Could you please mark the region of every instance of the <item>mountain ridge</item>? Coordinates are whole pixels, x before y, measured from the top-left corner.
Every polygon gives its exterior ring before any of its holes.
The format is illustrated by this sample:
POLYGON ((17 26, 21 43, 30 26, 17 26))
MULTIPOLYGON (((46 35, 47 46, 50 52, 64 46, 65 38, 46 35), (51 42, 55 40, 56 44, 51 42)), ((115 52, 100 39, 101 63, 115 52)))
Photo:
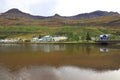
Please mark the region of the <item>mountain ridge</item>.
POLYGON ((1 14, 1 16, 3 16, 11 18, 15 17, 18 18, 25 17, 26 18, 35 20, 36 19, 41 19, 45 17, 41 16, 35 16, 28 13, 23 12, 18 9, 14 8, 12 9, 11 9, 1 14))
POLYGON ((32 16, 32 17, 38 17, 37 19, 49 18, 49 17, 55 17, 55 16, 62 17, 62 18, 68 18, 68 19, 89 19, 89 18, 96 18, 96 17, 101 17, 101 16, 118 15, 119 13, 118 12, 112 12, 111 10, 109 13, 108 11, 101 11, 101 10, 94 11, 89 13, 82 13, 82 14, 78 14, 73 16, 62 16, 56 13, 55 15, 52 16, 39 16, 39 15, 36 16, 36 15, 32 15, 28 13, 23 12, 16 8, 14 8, 7 11, 6 11, 7 12, 1 13, 1 15, 5 16, 4 15, 14 15, 15 16, 16 15, 16 16, 19 16, 19 15, 24 15, 24 16, 32 16), (85 18, 83 18, 84 16, 85 18), (40 17, 42 17, 40 18, 40 17), (17 15, 16 14, 17 14, 17 15))
POLYGON ((118 15, 120 13, 116 12, 111 12, 96 10, 98 11, 94 11, 89 13, 84 13, 73 16, 71 16, 75 19, 85 19, 96 18, 105 16, 118 15))
POLYGON ((14 8, 12 9, 11 9, 3 13, 1 13, 0 18, 0 24, 1 26, 16 25, 38 25, 53 26, 61 26, 66 25, 75 26, 75 25, 79 26, 84 25, 82 26, 86 25, 88 26, 95 25, 110 26, 114 25, 115 26, 119 26, 120 24, 120 14, 117 12, 113 12, 101 11, 99 10, 88 13, 84 13, 72 16, 62 16, 58 14, 56 14, 52 16, 39 16, 31 15, 31 14, 20 11, 19 9, 14 8))

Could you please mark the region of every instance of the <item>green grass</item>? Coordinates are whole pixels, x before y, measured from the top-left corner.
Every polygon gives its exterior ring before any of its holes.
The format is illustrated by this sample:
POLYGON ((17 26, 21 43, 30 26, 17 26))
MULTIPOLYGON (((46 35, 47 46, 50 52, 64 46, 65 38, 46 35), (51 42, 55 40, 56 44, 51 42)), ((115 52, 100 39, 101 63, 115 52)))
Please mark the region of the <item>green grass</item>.
POLYGON ((53 35, 51 36, 60 35, 66 35, 70 33, 72 33, 73 37, 74 35, 78 35, 82 37, 83 38, 87 37, 86 36, 86 33, 89 32, 90 36, 94 36, 92 37, 98 36, 98 38, 100 34, 115 34, 116 32, 120 32, 120 28, 116 28, 118 29, 110 27, 108 28, 109 27, 95 26, 88 26, 90 27, 86 26, 68 26, 54 27, 38 26, 11 26, 3 27, 5 26, 0 26, 0 36, 4 37, 4 36, 8 38, 20 38, 18 37, 23 38, 32 38, 33 36, 37 36, 42 35, 40 36, 49 35, 53 35))

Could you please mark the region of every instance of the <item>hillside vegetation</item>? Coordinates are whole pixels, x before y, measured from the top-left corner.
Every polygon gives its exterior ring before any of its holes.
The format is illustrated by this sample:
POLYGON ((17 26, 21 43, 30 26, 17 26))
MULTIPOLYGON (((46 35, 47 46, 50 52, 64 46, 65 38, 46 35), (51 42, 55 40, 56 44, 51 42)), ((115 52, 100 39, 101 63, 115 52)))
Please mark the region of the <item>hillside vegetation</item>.
POLYGON ((50 35, 54 36, 58 36, 62 35, 69 37, 70 40, 73 40, 73 38, 77 40, 76 36, 80 38, 81 39, 85 39, 86 34, 88 34, 88 32, 91 37, 99 37, 100 34, 112 34, 112 38, 117 39, 119 39, 120 33, 120 14, 116 12, 99 11, 95 11, 90 13, 79 14, 74 16, 61 16, 57 14, 56 14, 53 16, 46 17, 44 16, 36 16, 26 13, 19 11, 21 10, 15 9, 11 9, 4 13, 1 13, 0 16, 0 39, 9 38, 24 38, 31 39, 32 37, 39 36, 50 35))
POLYGON ((120 28, 112 28, 97 26, 88 26, 90 27, 84 26, 68 26, 54 27, 38 26, 13 26, 5 27, 1 26, 0 29, 0 37, 3 38, 22 38, 31 39, 33 37, 43 36, 47 35, 58 36, 66 36, 72 39, 72 38, 77 36, 81 38, 81 39, 85 39, 87 33, 89 33, 91 37, 99 37, 100 34, 111 34, 117 37, 118 39, 117 35, 118 37, 120 34, 120 28))

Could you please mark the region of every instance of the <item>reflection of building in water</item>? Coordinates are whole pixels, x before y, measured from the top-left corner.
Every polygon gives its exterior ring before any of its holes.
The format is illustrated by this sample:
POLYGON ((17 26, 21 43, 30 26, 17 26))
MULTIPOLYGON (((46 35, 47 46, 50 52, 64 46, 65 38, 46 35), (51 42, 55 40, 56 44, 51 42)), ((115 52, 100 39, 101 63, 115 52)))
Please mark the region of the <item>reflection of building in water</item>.
POLYGON ((110 50, 107 48, 100 48, 100 52, 108 52, 110 50))
POLYGON ((34 45, 32 49, 37 50, 41 50, 45 52, 58 51, 62 51, 66 50, 66 49, 65 45, 61 45, 53 44, 43 44, 37 45, 38 44, 34 45))

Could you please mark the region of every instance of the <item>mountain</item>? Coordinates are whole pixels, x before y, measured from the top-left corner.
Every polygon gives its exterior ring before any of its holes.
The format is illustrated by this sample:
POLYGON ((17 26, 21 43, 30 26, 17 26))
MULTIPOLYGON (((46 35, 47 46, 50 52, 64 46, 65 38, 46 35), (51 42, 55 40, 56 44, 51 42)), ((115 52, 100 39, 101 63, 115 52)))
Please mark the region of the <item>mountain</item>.
POLYGON ((30 19, 34 20, 39 19, 43 19, 45 17, 39 16, 34 16, 27 13, 25 13, 17 9, 13 8, 14 9, 11 9, 6 12, 1 14, 1 16, 5 17, 7 19, 12 19, 10 20, 14 19, 12 20, 17 19, 22 19, 20 18, 26 19, 30 19))
POLYGON ((26 13, 23 12, 19 10, 14 8, 15 9, 11 9, 4 13, 1 13, 0 16, 0 25, 3 26, 19 25, 36 25, 51 26, 67 26, 65 25, 72 26, 120 26, 120 14, 116 12, 99 11, 95 11, 93 12, 80 14, 73 16, 61 16, 58 14, 54 14, 56 15, 46 17, 44 16, 36 16, 26 13))
POLYGON ((114 12, 101 11, 97 10, 99 11, 95 11, 90 13, 79 14, 74 16, 69 17, 72 19, 80 19, 80 20, 93 18, 97 18, 101 17, 106 16, 118 15, 120 13, 114 12))

